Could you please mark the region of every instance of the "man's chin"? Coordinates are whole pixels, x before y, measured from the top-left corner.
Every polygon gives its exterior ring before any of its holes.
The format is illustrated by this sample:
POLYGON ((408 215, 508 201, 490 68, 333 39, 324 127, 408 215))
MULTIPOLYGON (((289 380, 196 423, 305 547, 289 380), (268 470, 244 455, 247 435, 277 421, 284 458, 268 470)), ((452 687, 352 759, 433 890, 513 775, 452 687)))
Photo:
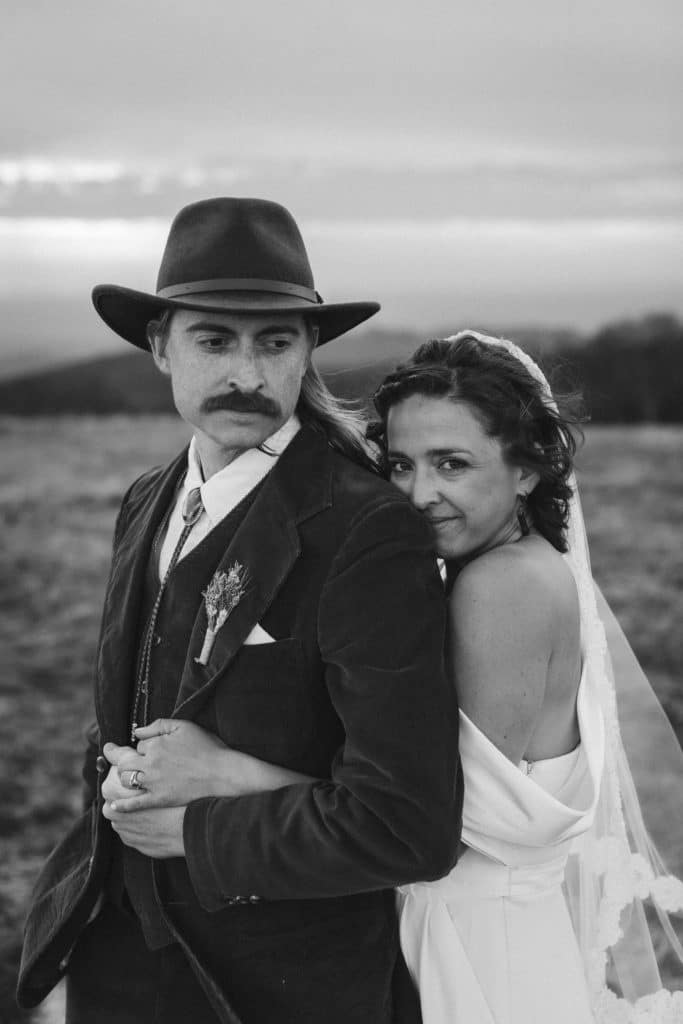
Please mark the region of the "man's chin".
POLYGON ((246 449, 258 447, 277 431, 282 424, 281 419, 259 413, 238 413, 231 410, 221 410, 208 416, 202 428, 206 434, 222 447, 246 449))

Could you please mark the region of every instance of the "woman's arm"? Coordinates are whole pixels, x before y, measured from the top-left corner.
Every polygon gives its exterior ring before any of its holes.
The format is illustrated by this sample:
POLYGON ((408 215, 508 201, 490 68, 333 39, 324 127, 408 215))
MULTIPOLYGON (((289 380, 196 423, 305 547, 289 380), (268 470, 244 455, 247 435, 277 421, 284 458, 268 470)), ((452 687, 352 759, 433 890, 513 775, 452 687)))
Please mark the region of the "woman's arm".
POLYGON ((292 784, 314 781, 314 777, 263 761, 253 756, 225 747, 222 758, 222 776, 216 780, 213 795, 239 795, 277 789, 292 784))
POLYGON ((262 761, 252 756, 229 748, 215 735, 190 722, 173 719, 161 719, 136 730, 138 740, 137 749, 107 743, 103 751, 113 768, 103 786, 105 799, 116 804, 116 810, 127 811, 174 806, 184 806, 195 800, 209 796, 235 796, 277 789, 285 786, 312 781, 312 777, 262 761), (142 789, 126 789, 123 797, 121 781, 128 787, 133 777, 139 781, 142 789))

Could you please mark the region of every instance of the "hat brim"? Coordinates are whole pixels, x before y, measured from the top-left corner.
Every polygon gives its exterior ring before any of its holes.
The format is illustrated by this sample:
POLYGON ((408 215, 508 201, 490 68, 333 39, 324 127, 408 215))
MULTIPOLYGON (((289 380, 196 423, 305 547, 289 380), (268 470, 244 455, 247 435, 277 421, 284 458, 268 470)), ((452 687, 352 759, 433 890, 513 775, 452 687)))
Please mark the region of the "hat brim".
POLYGON ((215 305, 208 301, 195 302, 190 296, 182 299, 168 299, 116 285, 102 284, 93 289, 92 300, 98 314, 111 329, 125 340, 139 348, 148 351, 147 324, 168 309, 189 309, 207 312, 245 314, 250 313, 301 314, 314 320, 319 330, 318 347, 345 333, 374 315, 381 309, 378 302, 321 303, 315 304, 304 302, 289 304, 282 302, 282 296, 272 296, 272 302, 262 297, 257 304, 244 302, 236 297, 234 305, 225 301, 215 305))

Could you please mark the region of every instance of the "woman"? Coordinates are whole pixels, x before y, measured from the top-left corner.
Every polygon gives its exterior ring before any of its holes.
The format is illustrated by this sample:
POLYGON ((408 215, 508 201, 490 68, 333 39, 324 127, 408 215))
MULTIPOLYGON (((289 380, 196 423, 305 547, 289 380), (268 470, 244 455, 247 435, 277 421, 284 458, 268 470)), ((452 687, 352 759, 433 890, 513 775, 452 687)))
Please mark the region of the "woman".
POLYGON ((452 676, 461 708, 461 748, 466 798, 463 826, 464 853, 450 875, 438 882, 410 885, 401 891, 401 940, 407 962, 420 989, 425 1024, 465 1021, 587 1023, 593 1020, 579 953, 561 888, 570 841, 590 826, 597 806, 605 737, 599 701, 582 669, 580 614, 576 582, 564 558, 574 444, 568 426, 521 363, 503 349, 466 336, 458 340, 428 342, 377 391, 389 477, 433 523, 436 551, 448 563, 452 676))
MULTIPOLYGON (((375 401, 381 419, 378 434, 391 478, 434 523, 436 549, 448 565, 452 673, 461 704, 460 748, 465 784, 462 857, 446 879, 407 886, 399 894, 402 948, 420 991, 424 1024, 498 1024, 683 1021, 683 994, 663 990, 641 901, 648 895, 680 960, 683 953, 665 911, 683 910, 683 886, 666 874, 646 832, 620 737, 603 617, 615 630, 603 601, 599 615, 572 466, 574 445, 567 421, 560 416, 545 378, 532 360, 512 343, 465 331, 452 339, 427 343, 379 388, 375 401), (607 961, 622 998, 606 987, 607 961)), ((680 779, 680 750, 667 727, 653 726, 658 762, 670 753, 680 779)), ((629 657, 626 641, 617 634, 613 646, 623 666, 629 657)), ((638 707, 653 710, 644 679, 638 707)))
MULTIPOLYGON (((451 667, 462 707, 460 743, 466 786, 462 857, 451 873, 441 881, 408 886, 399 893, 402 945, 421 997, 425 1024, 518 1024, 609 1020, 616 1000, 605 987, 605 950, 617 936, 604 924, 630 900, 603 899, 607 879, 631 877, 619 859, 624 846, 613 846, 622 807, 614 768, 617 736, 592 588, 571 475, 574 444, 567 422, 560 416, 539 370, 516 346, 468 333, 446 341, 428 343, 380 387, 375 400, 381 419, 378 435, 390 477, 431 520, 437 553, 446 560, 451 621, 451 667), (561 883, 571 883, 574 924, 583 941, 579 949, 561 883), (609 845, 593 861, 590 854, 606 836, 609 845)), ((145 759, 145 793, 117 803, 118 808, 187 802, 205 794, 230 795, 296 783, 302 776, 228 749, 190 723, 168 722, 137 730, 145 759)), ((661 1022, 676 1011, 668 994, 660 990, 661 1022)), ((131 754, 129 770, 140 768, 139 754, 131 754)), ((642 991, 659 988, 649 980, 642 991)))

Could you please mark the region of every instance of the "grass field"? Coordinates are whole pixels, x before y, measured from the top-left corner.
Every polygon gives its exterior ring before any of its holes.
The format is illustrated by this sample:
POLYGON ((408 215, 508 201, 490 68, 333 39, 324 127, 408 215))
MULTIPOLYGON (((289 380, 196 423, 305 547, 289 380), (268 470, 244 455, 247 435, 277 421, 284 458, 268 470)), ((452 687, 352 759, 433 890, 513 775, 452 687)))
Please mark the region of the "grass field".
MULTIPOLYGON (((186 429, 176 418, 0 419, 3 467, 0 482, 0 511, 3 533, 0 581, 0 787, 0 833, 3 849, 0 861, 0 1021, 9 1024, 26 1018, 13 1009, 11 996, 19 948, 19 933, 24 904, 39 865, 78 808, 82 728, 91 715, 92 664, 114 519, 124 487, 142 470, 166 460, 186 441, 186 429)), ((683 428, 591 428, 578 463, 595 573, 680 735, 683 731, 683 550, 680 525, 683 520, 683 428)))

